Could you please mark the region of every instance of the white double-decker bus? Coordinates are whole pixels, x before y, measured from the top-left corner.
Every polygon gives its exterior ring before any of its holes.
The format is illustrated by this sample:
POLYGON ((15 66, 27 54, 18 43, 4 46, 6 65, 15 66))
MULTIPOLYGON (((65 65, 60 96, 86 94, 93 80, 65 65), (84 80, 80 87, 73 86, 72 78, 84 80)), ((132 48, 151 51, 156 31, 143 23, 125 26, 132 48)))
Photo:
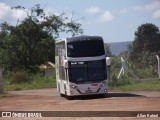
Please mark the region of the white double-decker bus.
POLYGON ((105 94, 106 94, 108 90, 107 72, 107 68, 110 64, 110 59, 106 57, 103 40, 102 37, 96 36, 80 36, 76 37, 73 37, 62 40, 56 42, 55 51, 56 74, 56 76, 57 89, 60 93, 61 96, 66 96, 69 100, 72 96, 83 95, 105 94))

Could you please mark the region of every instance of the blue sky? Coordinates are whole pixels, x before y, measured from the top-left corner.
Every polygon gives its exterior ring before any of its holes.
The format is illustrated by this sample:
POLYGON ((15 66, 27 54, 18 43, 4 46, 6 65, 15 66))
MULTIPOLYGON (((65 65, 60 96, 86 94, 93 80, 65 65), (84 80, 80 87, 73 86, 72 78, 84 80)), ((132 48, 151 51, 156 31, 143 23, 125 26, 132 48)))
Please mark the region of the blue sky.
MULTIPOLYGON (((103 37, 105 42, 112 42, 133 41, 134 39, 134 34, 137 29, 141 24, 148 23, 152 23, 156 25, 156 26, 160 28, 160 0, 0 0, 0 23, 6 21, 11 24, 15 24, 17 23, 17 19, 22 19, 26 16, 21 12, 23 11, 14 11, 10 9, 10 7, 19 6, 17 5, 23 6, 29 10, 30 10, 30 8, 37 4, 40 4, 42 8, 44 8, 47 12, 51 12, 56 14, 60 14, 64 11, 66 14, 66 16, 71 17, 73 10, 74 14, 73 19, 78 19, 83 17, 85 18, 78 21, 77 22, 81 23, 84 30, 84 34, 87 35, 96 35, 101 36, 103 37)), ((61 34, 60 38, 64 38, 70 35, 66 34, 61 34)))

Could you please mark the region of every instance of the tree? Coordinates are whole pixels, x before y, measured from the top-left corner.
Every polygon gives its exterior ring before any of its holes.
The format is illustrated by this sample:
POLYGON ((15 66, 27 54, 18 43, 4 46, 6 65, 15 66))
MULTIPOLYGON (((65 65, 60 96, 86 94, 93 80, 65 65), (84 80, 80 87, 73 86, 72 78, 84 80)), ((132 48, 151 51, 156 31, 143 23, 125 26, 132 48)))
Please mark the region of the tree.
POLYGON ((142 24, 142 25, 138 27, 137 31, 135 33, 135 38, 132 44, 130 46, 129 44, 130 58, 133 60, 138 56, 145 52, 151 53, 155 53, 155 54, 160 52, 160 35, 159 28, 153 24, 151 23, 145 23, 147 24, 142 24))
POLYGON ((8 70, 23 69, 32 71, 41 64, 42 64, 49 61, 54 62, 55 55, 54 54, 54 50, 55 40, 59 37, 59 33, 63 32, 72 34, 72 36, 82 33, 84 31, 80 28, 81 24, 74 22, 76 21, 65 22, 68 18, 64 16, 64 13, 58 16, 54 14, 46 15, 43 9, 40 8, 40 5, 36 5, 30 10, 32 11, 27 11, 24 7, 18 6, 12 9, 18 9, 22 10, 26 12, 27 16, 22 22, 17 21, 17 25, 16 26, 10 25, 6 22, 1 24, 0 39, 0 66, 8 70))
POLYGON ((104 43, 105 51, 106 55, 110 57, 113 56, 110 50, 110 46, 108 44, 104 43))

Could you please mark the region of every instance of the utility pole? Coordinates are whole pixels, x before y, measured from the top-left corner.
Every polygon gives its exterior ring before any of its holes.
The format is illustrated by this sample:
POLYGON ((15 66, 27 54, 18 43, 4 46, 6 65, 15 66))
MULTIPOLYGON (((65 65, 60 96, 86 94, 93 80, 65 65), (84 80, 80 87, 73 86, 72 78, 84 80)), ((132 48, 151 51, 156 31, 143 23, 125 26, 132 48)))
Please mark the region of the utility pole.
POLYGON ((3 71, 0 67, 0 94, 4 93, 3 92, 3 84, 2 75, 2 71, 3 71))
POLYGON ((158 63, 158 77, 160 80, 160 59, 158 55, 156 55, 158 63))

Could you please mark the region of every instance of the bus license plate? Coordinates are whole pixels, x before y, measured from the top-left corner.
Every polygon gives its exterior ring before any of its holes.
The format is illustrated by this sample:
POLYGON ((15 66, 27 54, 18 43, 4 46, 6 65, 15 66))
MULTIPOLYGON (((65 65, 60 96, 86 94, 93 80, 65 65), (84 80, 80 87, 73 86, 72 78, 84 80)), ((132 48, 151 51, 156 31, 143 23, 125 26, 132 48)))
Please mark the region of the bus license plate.
POLYGON ((92 90, 86 90, 86 93, 92 93, 92 90))

